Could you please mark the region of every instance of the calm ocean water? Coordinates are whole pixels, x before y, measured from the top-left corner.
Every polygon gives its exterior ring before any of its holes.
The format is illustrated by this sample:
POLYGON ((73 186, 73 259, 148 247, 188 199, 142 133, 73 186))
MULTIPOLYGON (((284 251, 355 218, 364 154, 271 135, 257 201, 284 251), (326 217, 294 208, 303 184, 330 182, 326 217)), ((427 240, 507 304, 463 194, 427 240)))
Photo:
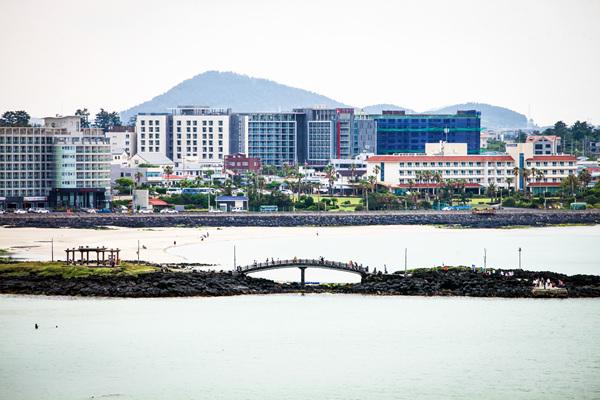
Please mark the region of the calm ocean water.
POLYGON ((275 295, 220 298, 132 299, 91 299, 0 296, 0 399, 246 399, 459 399, 474 398, 497 399, 599 399, 600 395, 600 300, 558 300, 395 297, 373 297, 334 295, 275 295))

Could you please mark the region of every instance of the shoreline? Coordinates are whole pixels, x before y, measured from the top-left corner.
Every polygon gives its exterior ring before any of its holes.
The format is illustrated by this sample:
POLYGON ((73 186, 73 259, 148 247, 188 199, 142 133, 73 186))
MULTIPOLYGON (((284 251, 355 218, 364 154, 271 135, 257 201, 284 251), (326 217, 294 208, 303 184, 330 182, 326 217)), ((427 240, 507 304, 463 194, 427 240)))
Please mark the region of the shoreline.
POLYGON ((468 211, 397 211, 306 213, 308 212, 286 213, 256 213, 220 214, 198 213, 166 214, 92 214, 79 213, 69 214, 61 213, 34 215, 29 214, 21 215, 8 214, 0 215, 0 226, 15 228, 29 227, 38 228, 66 227, 81 229, 98 229, 107 226, 137 228, 192 227, 308 227, 390 225, 427 225, 472 228, 495 228, 519 226, 539 227, 543 226, 580 225, 600 224, 600 210, 546 210, 513 209, 500 211, 493 215, 475 215, 468 211))

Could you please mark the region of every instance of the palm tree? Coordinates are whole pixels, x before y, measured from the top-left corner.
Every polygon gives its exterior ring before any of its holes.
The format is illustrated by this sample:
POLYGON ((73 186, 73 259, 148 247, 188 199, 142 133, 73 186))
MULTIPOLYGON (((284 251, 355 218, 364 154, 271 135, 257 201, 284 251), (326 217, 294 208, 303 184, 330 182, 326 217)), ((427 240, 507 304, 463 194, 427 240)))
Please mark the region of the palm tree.
MULTIPOLYGON (((520 168, 515 166, 512 171, 514 176, 515 176, 515 190, 516 192, 516 188, 520 185, 519 184, 520 168)), ((518 188, 521 190, 524 188, 518 188)))
POLYGON ((134 178, 136 183, 136 187, 138 186, 140 182, 143 177, 143 173, 141 171, 137 171, 134 175, 134 178))
POLYGON ((510 196, 510 192, 512 181, 513 183, 513 179, 512 177, 508 177, 507 176, 506 181, 508 185, 508 190, 510 196))
POLYGON ((323 168, 329 184, 329 195, 332 195, 332 188, 337 178, 337 175, 334 166, 330 164, 323 168))
POLYGON ((381 171, 381 167, 379 165, 375 165, 373 169, 373 172, 377 179, 379 179, 379 176, 381 171))
POLYGON ((588 170, 584 169, 580 171, 578 175, 578 179, 581 185, 584 190, 588 187, 590 182, 592 181, 592 177, 588 170))
POLYGON ((169 180, 174 171, 173 167, 170 165, 168 165, 163 167, 163 174, 166 175, 167 179, 167 186, 169 186, 169 180))
POLYGON ((561 184, 563 191, 565 191, 569 194, 575 197, 577 192, 577 188, 579 187, 580 183, 578 177, 573 174, 569 174, 568 176, 563 179, 561 184))
POLYGON ((490 198, 492 203, 494 203, 496 192, 496 187, 494 183, 490 183, 487 189, 487 194, 490 198))
POLYGON ((368 191, 371 186, 371 184, 368 179, 362 179, 358 182, 360 189, 361 187, 363 194, 364 199, 365 197, 366 211, 369 211, 368 196, 368 191))
POLYGON ((524 191, 527 192, 528 181, 531 175, 531 171, 525 168, 523 168, 521 173, 523 178, 524 186, 524 191))

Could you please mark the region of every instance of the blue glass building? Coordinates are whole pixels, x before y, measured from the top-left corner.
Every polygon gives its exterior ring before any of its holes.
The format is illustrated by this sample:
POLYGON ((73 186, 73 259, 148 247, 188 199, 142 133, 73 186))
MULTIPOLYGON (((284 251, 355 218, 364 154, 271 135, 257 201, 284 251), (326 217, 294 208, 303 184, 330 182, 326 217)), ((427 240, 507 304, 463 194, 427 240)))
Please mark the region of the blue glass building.
POLYGON ((468 154, 478 154, 480 150, 480 112, 473 110, 467 111, 459 111, 455 114, 440 115, 430 114, 407 114, 403 111, 384 111, 382 115, 373 116, 376 122, 377 136, 377 154, 414 153, 425 153, 425 144, 443 141, 450 143, 467 143, 468 154))

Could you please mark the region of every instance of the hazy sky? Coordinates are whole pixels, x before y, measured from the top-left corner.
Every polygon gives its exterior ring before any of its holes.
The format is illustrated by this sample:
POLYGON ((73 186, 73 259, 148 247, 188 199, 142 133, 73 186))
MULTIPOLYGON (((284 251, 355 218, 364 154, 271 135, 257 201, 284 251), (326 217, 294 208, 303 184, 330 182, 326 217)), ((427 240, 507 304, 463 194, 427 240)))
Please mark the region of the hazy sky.
POLYGON ((419 111, 460 102, 475 101, 508 107, 531 116, 539 124, 549 124, 561 119, 569 123, 581 118, 600 123, 600 0, 474 0, 346 1, 219 0, 207 1, 121 0, 0 0, 0 110, 26 109, 35 117, 71 113, 80 106, 95 112, 101 107, 121 111, 166 91, 179 82, 207 70, 234 71, 314 91, 351 105, 362 106, 377 103, 392 103, 419 111))

